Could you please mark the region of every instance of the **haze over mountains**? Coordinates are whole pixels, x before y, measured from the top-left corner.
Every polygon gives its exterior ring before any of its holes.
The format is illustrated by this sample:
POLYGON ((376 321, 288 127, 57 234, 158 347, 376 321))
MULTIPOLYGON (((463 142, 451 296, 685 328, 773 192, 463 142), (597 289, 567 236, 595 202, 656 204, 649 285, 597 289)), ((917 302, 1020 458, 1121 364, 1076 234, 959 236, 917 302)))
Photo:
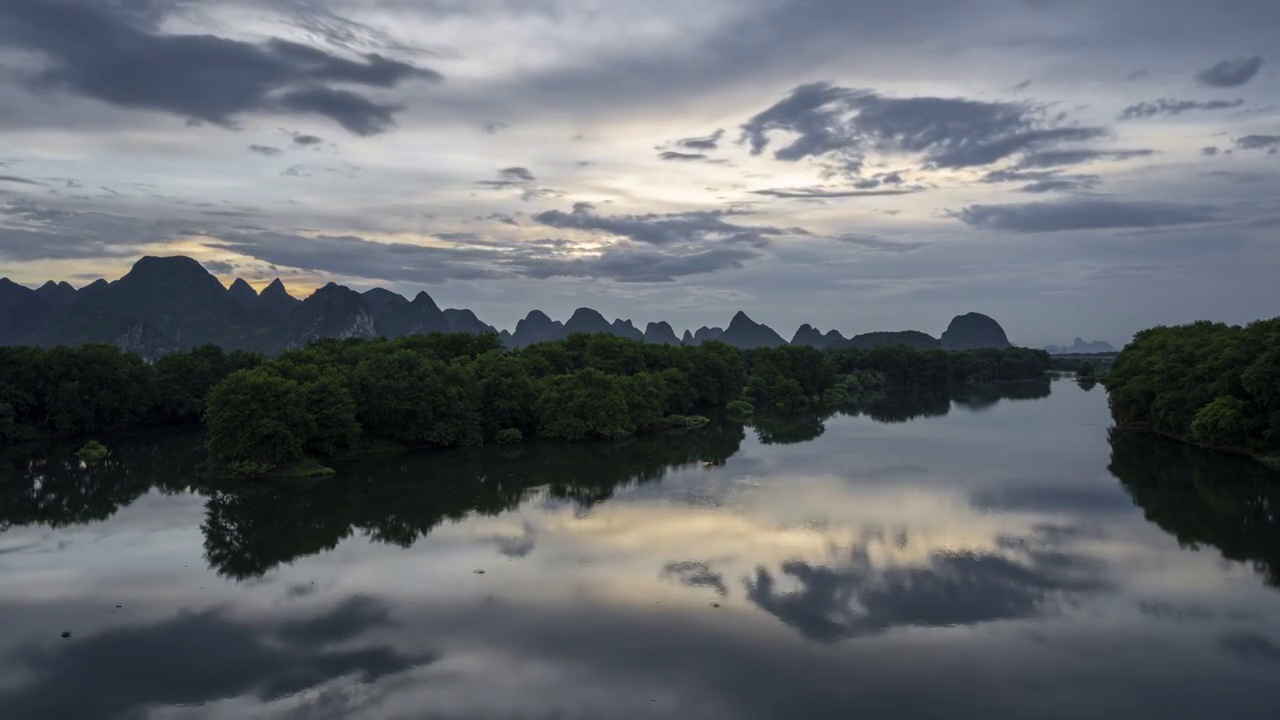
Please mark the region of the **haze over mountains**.
POLYGON ((653 344, 677 345, 719 341, 741 349, 798 345, 827 349, 904 345, 919 349, 969 349, 1012 346, 1001 327, 994 319, 975 313, 957 316, 939 339, 918 331, 873 332, 846 338, 834 329, 824 333, 806 324, 797 330, 790 343, 773 329, 752 320, 744 311, 736 313, 726 328, 704 327, 680 335, 666 322, 648 323, 643 332, 627 319, 608 320, 592 308, 580 308, 565 322, 553 320, 540 310, 532 310, 512 331, 499 331, 465 309, 441 309, 425 291, 410 299, 378 287, 362 293, 331 282, 304 300, 294 298, 278 278, 260 293, 239 278, 228 288, 191 257, 178 257, 142 257, 127 275, 112 283, 100 280, 77 290, 69 284, 49 282, 35 290, 0 278, 0 345, 77 345, 108 342, 149 358, 210 343, 226 348, 276 353, 304 346, 315 339, 395 337, 436 332, 495 333, 512 349, 562 339, 576 333, 605 333, 653 344))
POLYGON ((1108 342, 1102 341, 1098 341, 1088 342, 1077 336, 1072 345, 1066 346, 1048 345, 1043 349, 1052 355, 1078 354, 1115 353, 1119 351, 1108 342))

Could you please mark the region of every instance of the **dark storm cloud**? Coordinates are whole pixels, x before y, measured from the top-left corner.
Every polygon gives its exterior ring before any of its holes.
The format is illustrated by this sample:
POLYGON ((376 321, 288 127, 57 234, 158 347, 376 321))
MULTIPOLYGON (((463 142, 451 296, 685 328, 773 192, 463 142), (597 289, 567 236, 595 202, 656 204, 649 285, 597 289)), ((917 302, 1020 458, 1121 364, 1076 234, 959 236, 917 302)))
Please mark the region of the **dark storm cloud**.
POLYGON ((1247 150, 1253 150, 1275 148, 1280 147, 1280 135, 1250 135, 1238 138, 1234 141, 1237 148, 1247 150))
POLYGON ((157 32, 157 22, 140 22, 136 13, 124 12, 119 4, 105 4, 82 0, 6 0, 0 4, 0 45, 38 53, 46 65, 26 79, 35 88, 55 89, 128 108, 160 111, 232 128, 238 116, 259 111, 325 115, 355 134, 372 135, 390 128, 396 108, 351 91, 331 88, 325 83, 342 83, 390 89, 409 79, 440 80, 436 72, 368 53, 361 62, 345 59, 305 45, 277 39, 258 44, 205 35, 170 35, 157 32))
POLYGON ((865 547, 854 547, 847 562, 840 566, 820 566, 797 560, 781 564, 781 572, 797 590, 785 590, 769 569, 759 566, 754 577, 743 581, 750 601, 813 641, 830 642, 878 634, 897 627, 949 627, 1040 616, 1051 612, 1055 599, 1102 591, 1109 586, 1101 564, 1090 558, 1065 552, 1047 537, 1026 537, 1008 554, 934 552, 923 566, 878 568, 865 547))
POLYGON ((851 174, 859 174, 868 151, 920 155, 926 167, 955 169, 988 165, 1019 154, 1064 143, 1089 141, 1107 135, 1105 128, 1060 126, 1061 118, 1046 119, 1041 109, 1026 103, 985 102, 958 98, 920 97, 890 98, 869 90, 854 90, 823 82, 796 87, 788 96, 742 125, 742 140, 749 143, 752 154, 760 154, 772 144, 772 134, 782 132, 791 136, 790 143, 774 151, 775 159, 792 162, 807 158, 821 158, 840 162, 851 174))
POLYGON ((1136 103, 1125 108, 1119 116, 1120 120, 1142 119, 1162 115, 1176 116, 1188 111, 1206 111, 1235 108, 1244 105, 1244 99, 1226 100, 1196 101, 1162 98, 1152 101, 1136 103))
POLYGON ((710 135, 702 137, 694 137, 681 139, 676 142, 677 146, 682 148, 699 151, 709 151, 718 149, 719 143, 725 134, 725 130, 719 129, 710 135))
POLYGON ((1257 74, 1264 63, 1262 56, 1251 56, 1253 57, 1224 60, 1196 74, 1196 80, 1206 86, 1222 88, 1240 86, 1252 80, 1257 74))
POLYGON ((216 611, 180 615, 167 621, 108 630, 63 644, 55 650, 28 648, 22 654, 24 682, 8 684, 0 694, 0 702, 13 717, 141 717, 158 705, 195 706, 250 695, 264 702, 288 697, 340 678, 351 678, 363 685, 437 661, 436 655, 405 655, 385 646, 351 647, 344 643, 391 624, 383 607, 374 601, 356 598, 321 616, 290 623, 246 623, 216 611), (175 652, 175 648, 199 649, 191 652, 175 652), (153 682, 154 677, 164 677, 162 684, 153 682))
POLYGON ((1120 150, 1068 149, 1064 150, 1049 150, 1026 155, 1013 169, 1050 168, 1081 164, 1097 160, 1123 160, 1154 155, 1156 151, 1150 149, 1120 150))
POLYGON ((708 241, 741 241, 759 243, 772 236, 779 236, 795 232, 768 226, 747 226, 729 222, 724 219, 738 213, 716 210, 666 214, 627 215, 612 216, 599 215, 590 206, 576 205, 572 212, 550 210, 533 216, 534 221, 553 228, 604 232, 611 235, 624 237, 636 242, 659 246, 708 241))
POLYGON ((675 151, 664 151, 659 156, 662 160, 669 161, 700 161, 708 159, 708 155, 700 153, 686 153, 675 151))
POLYGON ((279 148, 257 144, 253 144, 249 146, 249 151, 269 157, 280 155, 283 151, 279 148))
POLYGON ((893 196, 912 194, 920 191, 912 189, 845 190, 816 187, 806 188, 773 188, 749 191, 753 194, 786 199, 824 199, 893 196))
POLYGON ((1162 227, 1205 223, 1220 220, 1219 214, 1211 207, 1152 201, 1119 201, 1087 198, 1048 202, 995 205, 971 205, 953 215, 972 228, 1024 233, 1053 232, 1071 230, 1162 227))

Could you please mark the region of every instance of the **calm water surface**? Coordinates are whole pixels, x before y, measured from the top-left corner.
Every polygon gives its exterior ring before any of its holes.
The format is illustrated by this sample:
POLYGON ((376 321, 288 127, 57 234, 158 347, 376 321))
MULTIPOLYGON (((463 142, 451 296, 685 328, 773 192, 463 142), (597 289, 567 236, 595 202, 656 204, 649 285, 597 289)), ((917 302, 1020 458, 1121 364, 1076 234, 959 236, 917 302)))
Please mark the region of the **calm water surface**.
POLYGON ((338 479, 241 490, 194 486, 200 438, 182 435, 118 442, 116 461, 90 472, 56 451, 33 461, 0 461, 0 718, 503 718, 1280 718, 1280 479, 1256 464, 1142 436, 1110 433, 1105 393, 1061 379, 1048 386, 884 402, 860 415, 764 422, 604 446, 534 445, 511 451, 437 453, 366 461, 342 467, 338 479))

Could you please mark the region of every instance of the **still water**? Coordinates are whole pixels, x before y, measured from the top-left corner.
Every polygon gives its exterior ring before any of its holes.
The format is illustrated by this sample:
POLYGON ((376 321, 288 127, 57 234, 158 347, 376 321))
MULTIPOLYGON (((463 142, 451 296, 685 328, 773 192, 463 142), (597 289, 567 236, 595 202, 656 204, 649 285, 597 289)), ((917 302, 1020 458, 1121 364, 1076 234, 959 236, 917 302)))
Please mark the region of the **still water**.
POLYGON ((196 486, 200 438, 179 434, 116 442, 116 460, 89 471, 63 453, 0 462, 0 717, 18 720, 50 718, 505 718, 1269 718, 1280 717, 1280 479, 1253 462, 1110 430, 1105 393, 1062 379, 1050 383, 880 403, 855 414, 731 425, 613 445, 533 445, 510 451, 445 452, 353 462, 331 480, 243 488, 196 486))

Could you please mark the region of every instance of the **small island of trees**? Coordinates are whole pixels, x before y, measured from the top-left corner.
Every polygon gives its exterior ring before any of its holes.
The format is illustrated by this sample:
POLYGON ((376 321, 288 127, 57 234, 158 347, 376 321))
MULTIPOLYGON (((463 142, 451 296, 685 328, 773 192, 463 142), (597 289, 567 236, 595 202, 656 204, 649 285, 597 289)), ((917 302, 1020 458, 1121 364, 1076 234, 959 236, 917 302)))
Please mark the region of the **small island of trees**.
POLYGON ((432 334, 389 340, 323 340, 275 358, 205 347, 164 356, 152 365, 112 346, 0 348, 0 446, 48 437, 84 437, 131 428, 204 423, 211 457, 237 475, 259 476, 310 458, 326 458, 384 447, 450 447, 516 443, 539 439, 573 442, 616 439, 668 428, 686 428, 702 424, 701 413, 797 410, 813 405, 839 406, 875 393, 1042 377, 1050 363, 1046 352, 1016 348, 953 352, 892 347, 825 351, 796 346, 742 351, 716 341, 696 346, 649 345, 610 335, 579 335, 508 351, 494 335, 432 334))

